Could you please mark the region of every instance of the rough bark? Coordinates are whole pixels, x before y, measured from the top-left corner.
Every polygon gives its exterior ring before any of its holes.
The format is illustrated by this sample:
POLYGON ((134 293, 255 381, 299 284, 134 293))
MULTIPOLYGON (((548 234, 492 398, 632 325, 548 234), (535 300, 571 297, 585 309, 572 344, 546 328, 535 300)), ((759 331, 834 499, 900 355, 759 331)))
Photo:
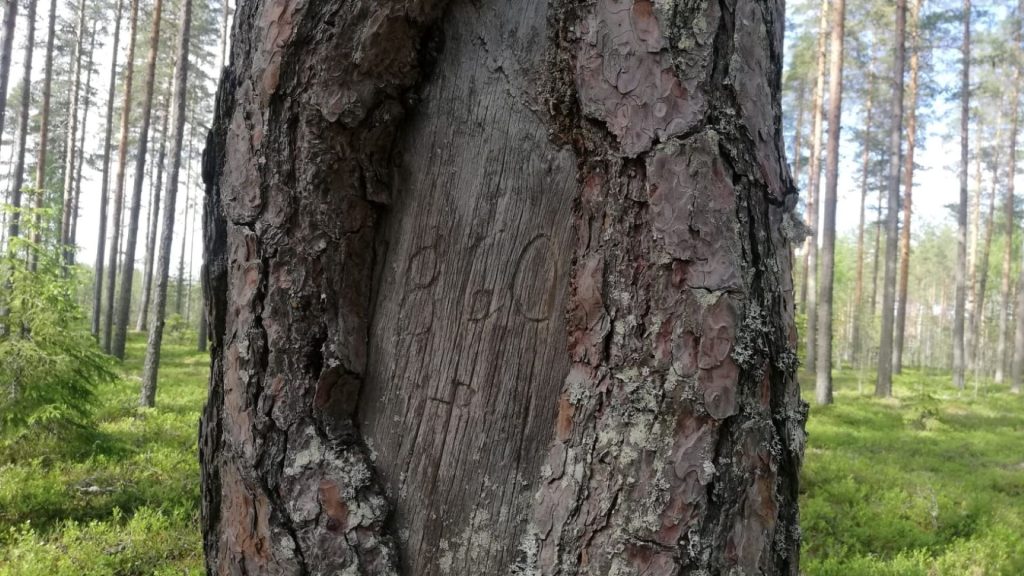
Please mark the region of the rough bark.
POLYGON ((897 273, 898 224, 900 198, 903 114, 904 108, 905 35, 906 31, 906 0, 896 0, 895 50, 891 80, 893 85, 887 181, 887 208, 885 222, 885 233, 886 239, 882 299, 881 330, 875 395, 882 397, 891 397, 892 389, 894 325, 897 273))
POLYGON ((854 365, 859 362, 861 354, 861 329, 863 322, 863 299, 865 243, 866 204, 869 187, 869 173, 871 153, 871 140, 873 121, 873 100, 875 75, 869 70, 868 85, 865 108, 865 123, 863 129, 861 180, 859 221, 857 230, 856 267, 851 340, 852 350, 851 358, 854 365))
POLYGON ((22 99, 19 120, 19 127, 17 147, 15 155, 15 165, 11 177, 12 183, 10 193, 11 204, 13 208, 9 223, 8 241, 20 235, 20 210, 22 205, 27 137, 27 133, 30 128, 31 94, 31 77, 35 37, 35 25, 37 0, 28 0, 26 18, 27 23, 26 40, 24 51, 22 83, 22 99))
POLYGON ((963 18, 962 59, 960 95, 961 112, 960 123, 960 166, 959 175, 960 185, 959 204, 957 214, 957 261, 955 271, 955 290, 953 340, 953 384, 959 390, 963 390, 965 383, 965 316, 967 269, 967 232, 968 198, 970 96, 970 66, 971 0, 962 0, 963 18))
POLYGON ((150 201, 150 213, 147 237, 141 303, 136 326, 136 331, 143 331, 148 329, 152 290, 155 271, 154 265, 158 248, 156 244, 161 203, 161 196, 163 192, 163 180, 169 117, 172 109, 172 96, 168 93, 164 99, 166 105, 163 112, 161 125, 157 138, 160 144, 156 160, 156 177, 150 201))
POLYGON ((214 126, 205 155, 207 286, 212 340, 211 389, 201 426, 203 522, 208 571, 218 574, 559 574, 798 573, 797 486, 805 409, 797 388, 790 249, 796 195, 782 157, 779 100, 783 3, 692 4, 495 2, 328 2, 279 5, 270 0, 239 4, 231 60, 221 83, 214 126))
POLYGON ((824 210, 820 230, 822 239, 819 283, 820 289, 817 305, 817 348, 815 369, 816 377, 816 400, 819 405, 832 404, 832 385, 833 297, 836 232, 835 228, 839 165, 839 150, 841 135, 841 114, 845 13, 845 0, 832 0, 830 47, 828 130, 829 135, 826 165, 826 187, 822 203, 824 210))
MULTIPOLYGON (((51 0, 48 17, 48 27, 44 71, 43 98, 40 113, 40 131, 38 145, 35 181, 35 205, 36 211, 33 241, 37 245, 42 243, 42 230, 41 213, 46 201, 46 177, 49 137, 49 130, 53 72, 53 58, 57 5, 56 0, 51 0)), ((34 253, 30 255, 29 268, 34 271, 36 267, 36 258, 34 253)))
MULTIPOLYGON (((1014 208, 1015 178, 1017 170, 1017 146, 1019 126, 1022 85, 1024 77, 1020 62, 1021 24, 1019 19, 1014 32, 1018 59, 1015 64, 1010 107, 1011 116, 1008 149, 1009 160, 1004 211, 1006 242, 1003 255, 1000 292, 996 371, 994 377, 995 383, 1002 383, 1008 362, 1015 352, 1010 352, 1008 348, 1009 328, 1009 311, 1011 304, 1011 271, 1014 225, 1014 208)), ((1018 19, 1023 18, 1020 14, 1024 6, 1018 5, 1018 19)))
MULTIPOLYGON (((106 255, 106 238, 108 218, 110 156, 113 127, 114 103, 116 92, 117 65, 119 48, 121 23, 123 8, 123 0, 118 0, 115 17, 106 110, 101 175, 100 208, 96 258, 94 266, 94 284, 91 329, 93 335, 99 338, 101 321, 104 281, 104 262, 106 255)), ((116 239, 112 244, 112 250, 116 250, 117 244, 116 239)), ((113 223, 115 228, 119 228, 119 215, 118 222, 113 223)), ((103 347, 109 349, 108 344, 103 347)), ((109 337, 104 341, 109 342, 109 337)))
POLYGON ((910 37, 911 49, 909 67, 909 80, 907 88, 909 95, 906 123, 906 152, 903 172, 904 184, 903 188, 902 223, 900 230, 899 261, 899 273, 893 358, 893 373, 898 374, 902 373, 906 326, 906 320, 911 249, 911 241, 913 193, 913 183, 917 128, 917 110, 919 95, 920 53, 921 49, 920 32, 920 12, 924 0, 911 0, 909 14, 910 37))
POLYGON ((112 352, 116 278, 120 252, 121 233, 124 198, 125 175, 127 164, 127 149, 129 145, 129 125, 131 117, 134 61, 138 15, 138 0, 130 0, 130 12, 129 41, 126 59, 124 82, 124 97, 122 103, 118 160, 118 165, 115 182, 113 211, 111 215, 111 249, 108 260, 105 300, 104 326, 102 342, 103 349, 108 353, 112 352))
MULTIPOLYGON (((164 114, 173 111, 174 119, 166 195, 159 254, 156 270, 158 276, 154 298, 154 316, 152 326, 149 332, 140 393, 140 405, 145 406, 154 406, 156 397, 159 366, 166 309, 169 271, 175 220, 175 207, 181 162, 185 117, 186 88, 189 64, 189 46, 191 19, 191 0, 183 0, 181 11, 181 26, 179 34, 176 63, 173 82, 173 103, 164 114)), ((164 132, 166 136, 166 119, 164 132)))
POLYGON ((827 40, 829 27, 829 0, 821 0, 818 35, 815 90, 813 100, 813 115, 811 149, 809 164, 809 177, 807 201, 809 237, 807 241, 807 256, 805 264, 806 276, 806 325, 805 364, 808 371, 815 372, 818 334, 818 312, 817 308, 818 294, 818 226, 820 187, 822 139, 823 137, 823 107, 826 71, 827 40))
POLYGON ((162 5, 162 0, 155 0, 152 9, 152 25, 145 83, 142 104, 142 117, 138 137, 138 147, 136 151, 131 210, 129 216, 124 255, 114 321, 114 330, 111 346, 111 354, 123 360, 127 336, 131 305, 136 248, 138 235, 140 212, 150 129, 157 57, 158 55, 162 5))

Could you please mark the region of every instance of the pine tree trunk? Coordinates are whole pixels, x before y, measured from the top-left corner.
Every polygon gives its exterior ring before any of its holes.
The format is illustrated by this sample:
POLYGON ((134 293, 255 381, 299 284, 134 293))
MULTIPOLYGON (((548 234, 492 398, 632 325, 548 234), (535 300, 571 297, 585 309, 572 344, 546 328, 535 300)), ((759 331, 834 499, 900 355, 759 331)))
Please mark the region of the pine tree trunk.
MULTIPOLYGON (((119 48, 121 22, 123 14, 123 0, 117 0, 112 47, 111 64, 107 96, 101 176, 100 213, 96 260, 94 266, 94 284, 91 331, 96 338, 100 335, 104 282, 104 262, 106 255, 106 238, 108 218, 110 156, 113 127, 114 103, 116 96, 117 60, 119 48)), ((104 349, 109 350, 109 335, 105 340, 104 349)), ((117 243, 115 239, 111 245, 116 252, 117 243)), ((114 223, 114 228, 118 227, 119 223, 114 223)))
POLYGON ((71 230, 71 222, 76 216, 76 211, 74 195, 74 178, 76 174, 78 117, 79 99, 81 83, 81 72, 85 30, 85 0, 80 0, 77 7, 78 17, 78 22, 75 29, 75 46, 70 105, 68 111, 68 117, 65 147, 65 159, 64 180, 62 191, 64 198, 60 236, 60 241, 63 251, 64 262, 66 266, 71 264, 73 248, 70 244, 71 230))
POLYGON ((225 71, 205 159, 209 309, 213 341, 210 397, 201 422, 202 520, 210 574, 541 575, 798 574, 797 485, 806 406, 798 399, 789 237, 796 195, 782 156, 779 98, 783 3, 677 4, 670 11, 641 0, 625 11, 613 0, 581 5, 537 2, 379 2, 327 0, 283 5, 266 0, 239 4, 231 66, 225 71), (432 73, 421 79, 421 57, 430 54, 432 73), (622 71, 612 84, 604 72, 613 62, 622 71))
POLYGON ((980 117, 976 121, 974 133, 975 142, 974 175, 974 192, 971 196, 970 203, 970 216, 968 225, 969 235, 969 242, 967 258, 966 294, 965 309, 965 336, 964 340, 965 358, 965 381, 966 374, 974 370, 974 352, 976 335, 971 328, 976 325, 977 305, 977 288, 978 264, 980 243, 981 209, 983 190, 982 159, 982 136, 983 128, 980 117))
POLYGON ((887 208, 885 222, 886 239, 882 302, 881 327, 875 395, 888 398, 892 393, 894 323, 897 275, 898 217, 900 201, 900 171, 901 165, 905 58, 906 0, 896 0, 895 51, 892 78, 893 87, 887 182, 887 208))
POLYGON ((130 315, 136 249, 150 127, 155 79, 156 62, 158 53, 161 18, 162 0, 155 0, 152 9, 152 26, 147 64, 147 72, 142 101, 142 119, 138 136, 138 143, 132 193, 132 204, 129 216, 121 278, 115 310, 114 329, 110 353, 123 360, 130 315))
MULTIPOLYGON (((1016 63, 1014 67, 1014 77, 1010 108, 1011 117, 1008 147, 1009 160, 1004 211, 1006 244, 1003 255, 999 310, 999 330, 998 334, 996 372, 994 377, 995 383, 1002 383, 1004 379, 1004 372, 1012 355, 1007 346, 1009 337, 1009 313, 1011 298, 1011 268, 1013 245, 1014 219, 1014 201, 1017 154, 1017 145, 1019 126, 1022 85, 1024 74, 1018 59, 1022 56, 1018 47, 1016 63)), ((1020 47, 1022 23, 1019 19, 1014 30, 1015 46, 1020 47)), ((1018 19, 1022 18, 1021 14, 1024 9, 1024 1, 1018 5, 1018 19)))
POLYGON ((875 75, 869 71, 869 83, 867 91, 866 110, 866 116, 863 130, 862 157, 861 191, 859 220, 857 232, 857 254, 851 343, 852 347, 852 362, 857 365, 861 356, 861 330, 864 312, 863 307, 863 291, 865 247, 865 234, 866 204, 869 187, 869 177, 872 127, 873 123, 873 99, 875 75))
POLYGON ((953 340, 953 384, 959 391, 965 387, 965 311, 967 272, 967 230, 968 196, 969 143, 970 85, 970 44, 971 0, 962 0, 963 18, 962 62, 960 96, 961 109, 960 132, 960 192, 957 216, 957 262, 955 274, 955 290, 953 340))
MULTIPOLYGON (((77 246, 77 224, 79 220, 79 206, 81 195, 81 186, 84 161, 85 137, 87 130, 91 100, 90 95, 92 87, 92 74, 93 70, 97 20, 94 17, 90 37, 90 43, 86 65, 86 78, 83 103, 82 127, 79 131, 78 157, 76 164, 76 171, 74 179, 74 202, 73 206, 74 216, 71 221, 71 228, 69 240, 69 245, 73 247, 77 246)), ((75 251, 72 251, 71 265, 75 262, 75 251)))
POLYGON ((907 148, 904 166, 903 207, 903 225, 900 229, 899 262, 899 273, 893 358, 893 373, 898 374, 902 373, 905 341, 909 272, 911 253, 911 238, 913 181, 917 130, 917 109, 919 94, 920 49, 920 11, 924 0, 911 0, 909 18, 911 39, 910 70, 908 90, 909 96, 906 124, 906 140, 907 148))
POLYGON ((183 227, 177 272, 176 285, 175 313, 179 316, 183 315, 184 303, 183 299, 184 291, 185 257, 185 246, 188 233, 188 229, 190 202, 190 186, 186 185, 184 208, 184 213, 182 221, 183 227))
POLYGON ((141 406, 155 406, 159 365, 166 311, 168 278, 175 222, 175 208, 181 162, 185 117, 186 92, 189 61, 189 48, 191 17, 191 0, 184 0, 182 4, 181 22, 173 83, 173 100, 165 112, 164 131, 166 136, 167 114, 173 112, 174 120, 172 124, 170 159, 159 253, 156 269, 157 279, 154 297, 154 317, 148 337, 146 355, 144 363, 140 401, 141 406))
MULTIPOLYGON (((40 114, 40 132, 38 146, 35 185, 35 204, 36 212, 33 242, 38 245, 43 244, 41 212, 46 202, 46 174, 48 161, 49 127, 52 90, 53 68, 53 59, 57 5, 56 0, 51 0, 48 17, 48 28, 44 72, 43 99, 40 114)), ((34 271, 36 267, 36 257, 34 253, 29 258, 29 268, 34 271)))
POLYGON ((167 94, 164 100, 166 104, 164 110, 162 122, 158 137, 160 144, 157 160, 155 184, 150 202, 150 211, 142 292, 142 299, 136 326, 136 331, 143 331, 148 329, 149 321, 148 317, 151 300, 151 295, 155 271, 154 266, 157 250, 157 240, 158 222, 163 184, 163 171, 165 158, 168 124, 168 120, 172 106, 171 95, 167 94))
POLYGON ((825 85, 829 4, 829 0, 821 0, 818 36, 815 91, 814 96, 811 152, 809 162, 809 177, 807 205, 810 235, 807 241, 807 256, 805 264, 806 276, 806 324, 805 365, 809 371, 814 372, 816 367, 818 310, 818 240, 819 226, 818 222, 820 193, 821 155, 823 132, 823 105, 825 85))
POLYGON ((6 0, 0 40, 0 138, 4 134, 7 105, 7 95, 9 83, 10 67, 13 49, 13 42, 15 34, 18 6, 18 0, 6 0))
POLYGON ((823 202, 823 220, 820 227, 822 240, 819 282, 820 289, 817 305, 817 349, 815 369, 816 373, 816 400, 819 405, 832 404, 832 389, 833 295, 835 260, 835 229, 839 166, 839 150, 841 135, 841 114, 845 13, 845 0, 832 0, 831 43, 830 52, 828 129, 829 135, 826 166, 826 187, 823 202))
POLYGON ((113 352, 113 330, 115 311, 115 291, 117 271, 120 253, 122 216, 123 212, 125 175, 127 164, 127 149, 129 145, 129 125, 131 116, 134 62, 138 16, 138 0, 130 0, 130 14, 129 41, 125 67, 124 94, 121 116, 118 164, 114 193, 114 203, 111 218, 112 237, 111 242, 111 252, 108 259, 106 290, 105 297, 104 327, 102 343, 104 350, 109 353, 113 352))
MULTIPOLYGON (((1017 52, 1011 118, 1011 134, 1008 148, 1009 160, 1007 182, 1007 210, 1011 217, 1013 212, 1014 182, 1017 171, 1017 139, 1019 127, 1019 114, 1022 78, 1021 61, 1021 50, 1022 28, 1024 24, 1024 0, 1017 5, 1018 20, 1015 25, 1014 34, 1014 44, 1017 52)), ((1022 379, 1024 379, 1024 291, 1020 288, 1024 285, 1018 278, 1017 291, 1016 325, 1011 371, 1011 391, 1019 394, 1022 389, 1022 379)), ((1009 284, 1009 266, 1004 262, 1005 284, 1009 284)), ((1012 250, 1011 234, 1007 231, 1007 251, 1012 250)), ((1007 313, 1005 306, 1002 311, 1004 323, 1008 323, 1005 317, 1007 313)), ((1001 332, 1002 343, 1004 347, 1007 335, 1001 332)), ((1024 265, 1019 274, 1024 278, 1024 265)), ((1007 224, 1012 230, 1012 218, 1007 224)), ((1007 285, 1005 292, 1008 296, 1010 291, 1007 285)), ((1005 362, 1005 356, 1000 359, 1005 362)))
MULTIPOLYGON (((988 278, 988 271, 993 234, 995 211, 995 200, 999 183, 999 171, 1001 167, 1001 156, 997 146, 992 165, 992 185, 985 222, 985 231, 978 263, 978 277, 976 291, 978 295, 977 300, 977 308, 978 312, 973 318, 973 324, 968 326, 968 330, 975 334, 975 350, 968 349, 968 353, 974 358, 974 368, 977 373, 981 373, 984 362, 979 360, 978 354, 981 350, 981 345, 985 340, 983 333, 983 318, 985 314, 985 303, 988 278)), ((996 142, 1001 139, 997 135, 996 142)))
POLYGON ((8 245, 10 240, 20 236, 20 210, 22 205, 27 139, 27 133, 30 128, 31 96, 31 77, 35 38, 36 0, 28 0, 26 18, 27 22, 26 43, 24 51, 22 85, 22 100, 20 109, 19 128, 15 165, 11 177, 12 184, 10 194, 11 204, 13 209, 9 222, 8 245))

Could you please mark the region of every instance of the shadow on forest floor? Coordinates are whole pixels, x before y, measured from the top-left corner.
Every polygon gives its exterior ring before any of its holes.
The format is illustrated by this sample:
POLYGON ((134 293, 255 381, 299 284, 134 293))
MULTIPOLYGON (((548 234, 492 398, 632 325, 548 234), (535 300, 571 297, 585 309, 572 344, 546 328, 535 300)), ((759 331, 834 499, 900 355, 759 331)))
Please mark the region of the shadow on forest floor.
POLYGON ((145 344, 145 334, 130 335, 122 378, 97 390, 97 408, 92 418, 95 428, 70 434, 33 434, 0 446, 0 575, 104 575, 199 574, 203 572, 201 543, 198 525, 199 486, 196 437, 199 414, 207 392, 208 355, 194 352, 194 338, 165 340, 156 409, 138 408, 141 365, 145 344))

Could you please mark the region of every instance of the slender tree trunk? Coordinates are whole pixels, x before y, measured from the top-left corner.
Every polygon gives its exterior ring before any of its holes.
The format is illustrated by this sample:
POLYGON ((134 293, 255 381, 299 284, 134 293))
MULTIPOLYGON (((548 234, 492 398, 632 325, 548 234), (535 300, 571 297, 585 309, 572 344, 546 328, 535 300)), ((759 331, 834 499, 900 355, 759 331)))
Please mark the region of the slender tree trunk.
MULTIPOLYGON (((985 339, 982 333, 983 325, 982 319, 984 315, 989 263, 994 224, 995 210, 995 200, 999 183, 999 170, 1001 166, 1001 158, 996 145, 996 152, 992 167, 992 185, 985 222, 985 232, 978 263, 977 298, 977 307, 978 313, 973 318, 973 323, 967 329, 976 334, 974 342, 975 350, 967 350, 974 359, 976 372, 981 372, 981 366, 986 364, 978 359, 978 354, 984 348, 980 345, 985 339)), ((1001 139, 997 137, 997 142, 1001 139)))
POLYGON ((182 222, 184 229, 182 233, 178 267, 177 271, 176 288, 175 313, 180 316, 183 314, 184 306, 183 296, 184 292, 185 255, 186 241, 188 233, 188 229, 190 202, 190 186, 186 185, 184 208, 184 213, 182 222))
POLYGON ((872 319, 878 312, 878 301, 877 301, 879 277, 880 265, 882 258, 881 237, 884 224, 882 208, 885 202, 885 189, 880 187, 878 191, 878 196, 875 209, 874 238, 874 248, 872 264, 873 268, 872 273, 871 309, 872 319))
POLYGON ((146 245, 147 246, 143 279, 142 300, 135 330, 141 331, 146 330, 149 323, 148 316, 155 270, 154 266, 157 250, 157 242, 158 221, 161 203, 160 198, 163 186, 163 171, 165 158, 168 123, 168 118, 172 109, 171 96, 169 93, 165 99, 166 104, 159 134, 160 147, 158 151, 155 183, 151 199, 148 233, 146 245))
POLYGON ((152 327, 149 333, 143 371, 140 405, 152 407, 155 403, 167 298, 168 278, 175 220, 175 206, 180 168, 185 119, 185 107, 187 80, 189 64, 189 47, 191 16, 191 0, 184 0, 182 4, 181 23, 173 85, 173 103, 165 113, 165 135, 167 112, 173 112, 170 158, 162 233, 156 270, 158 274, 154 299, 154 315, 152 327))
POLYGON ((75 217, 74 182, 75 178, 77 157, 76 150, 77 142, 79 98, 81 83, 81 72, 85 30, 85 0, 80 0, 78 4, 78 21, 75 31, 76 35, 70 105, 68 111, 68 125, 65 146, 65 159, 64 180, 62 191, 64 199, 60 238, 65 266, 71 265, 73 247, 70 245, 71 229, 71 222, 75 217))
POLYGON ((857 232, 857 253, 853 317, 851 341, 852 351, 852 363, 857 364, 861 355, 861 328, 863 321, 863 279, 864 273, 866 203, 869 187, 869 176, 873 111, 874 74, 869 71, 869 80, 865 108, 865 124, 863 129, 861 191, 859 220, 857 232))
MULTIPOLYGON (((1015 24, 1014 33, 1014 45, 1017 52, 1011 118, 1011 130, 1009 146, 1009 161, 1007 179, 1007 205, 1009 214, 1012 215, 1013 205, 1014 182, 1017 171, 1016 167, 1017 157, 1017 140, 1019 125, 1019 113, 1022 77, 1021 60, 1022 27, 1024 27, 1024 0, 1017 7, 1018 20, 1015 24)), ((1021 288, 1022 282, 1018 278, 1017 291, 1016 325, 1011 371, 1011 392, 1020 394, 1024 375, 1024 292, 1021 288)), ((1007 237, 1008 252, 1013 249, 1009 231, 1007 237)), ((1004 264, 1005 277, 1009 280, 1009 266, 1004 264)), ((1024 278, 1024 265, 1019 272, 1024 278)), ((1008 220, 1008 227, 1012 228, 1012 220, 1008 220)), ((1002 310, 1005 322, 1006 308, 1002 310)), ((1006 335, 1001 334, 1005 341, 1006 335)), ((1005 291, 1009 294, 1009 288, 1005 291)))
MULTIPOLYGON (((74 201, 73 206, 74 216, 71 221, 69 244, 73 247, 77 246, 77 226, 79 219, 82 177, 84 161, 85 137, 87 130, 91 100, 90 95, 92 87, 92 77, 94 58, 97 20, 93 18, 90 36, 90 43, 86 66, 86 80, 83 101, 82 127, 79 133, 78 157, 74 182, 74 201)), ((71 265, 75 263, 74 256, 76 252, 72 251, 71 265)))
POLYGON ((228 65, 228 46, 230 31, 230 17, 231 13, 230 6, 230 0, 221 0, 222 8, 222 12, 220 54, 220 60, 221 64, 218 70, 223 70, 224 67, 228 65))
POLYGON ((885 221, 886 244, 883 287, 881 325, 876 395, 882 397, 889 397, 892 393, 894 323, 897 275, 898 217, 900 198, 900 177, 902 142, 905 56, 906 0, 896 0, 895 51, 892 78, 893 87, 889 150, 889 164, 887 178, 887 209, 885 221))
MULTIPOLYGON (((792 172, 795 185, 800 188, 801 184, 802 156, 801 150, 804 145, 803 138, 803 128, 806 104, 806 86, 801 79, 798 90, 798 110, 795 125, 793 144, 792 172)), ((797 301, 801 311, 806 312, 807 265, 807 256, 805 250, 803 276, 799 282, 800 286, 800 293, 797 301)))
POLYGON ((906 326, 906 318, 911 248, 912 213, 917 123, 917 109, 919 96, 920 44, 920 11, 924 0, 911 0, 909 14, 910 33, 911 37, 910 72, 908 89, 909 95, 906 124, 906 153, 903 176, 904 180, 903 193, 903 225, 900 229, 899 260, 899 273, 893 358, 893 373, 898 374, 902 373, 906 326))
POLYGON ((198 205, 194 204, 192 207, 192 213, 189 225, 189 234, 188 263, 187 267, 188 279, 186 294, 185 317, 185 322, 187 326, 191 326, 192 293, 193 283, 193 279, 191 275, 193 268, 193 262, 195 235, 195 228, 196 214, 198 210, 198 205))
MULTIPOLYGON (((40 114, 40 132, 38 146, 35 185, 35 204, 36 212, 33 240, 37 245, 43 242, 41 211, 45 207, 46 197, 46 178, 49 136, 49 128, 52 88, 53 70, 53 58, 56 18, 56 0, 51 0, 48 17, 48 29, 44 72, 43 99, 40 114)), ((32 253, 29 260, 29 268, 34 271, 36 267, 36 256, 32 253)))
MULTIPOLYGON (((974 192, 970 200, 970 217, 968 225, 969 237, 967 260, 967 267, 965 311, 965 336, 964 340, 965 358, 965 374, 974 371, 974 352, 976 335, 972 329, 976 324, 976 317, 979 310, 977 306, 978 300, 977 288, 981 219, 981 209, 983 190, 982 157, 982 137, 983 127, 981 123, 981 119, 977 119, 974 134, 975 141, 974 176, 974 192)), ((999 141, 998 135, 995 141, 999 141)))
MULTIPOLYGON (((125 68, 124 95, 122 110, 118 166, 115 189, 113 222, 112 249, 119 246, 124 199, 125 172, 127 164, 128 132, 132 103, 133 68, 138 16, 138 0, 131 0, 129 38, 128 51, 125 68)), ((108 262, 108 275, 106 293, 106 313, 104 319, 104 349, 119 358, 123 357, 123 343, 121 355, 117 353, 118 348, 117 344, 115 316, 119 314, 120 310, 115 311, 115 285, 119 251, 115 249, 111 252, 108 262)), ((140 136, 140 143, 146 141, 146 136, 140 136)), ((131 282, 128 278, 127 286, 130 294, 131 282)), ((126 279, 122 274, 121 284, 125 283, 126 279)), ((125 243, 124 250, 128 251, 129 245, 125 243)), ((129 258, 124 258, 124 262, 129 262, 129 258)), ((132 260, 134 257, 134 249, 132 249, 132 260)))
MULTIPOLYGON (((95 337, 100 335, 104 282, 104 266, 108 217, 110 156, 113 127, 114 103, 116 95, 117 61, 119 47, 121 23, 123 12, 123 0, 118 0, 115 18, 109 81, 108 87, 101 175, 100 214, 96 256, 91 330, 95 337)), ((109 351, 109 329, 104 332, 104 349, 109 351)), ((118 212, 112 227, 116 230, 119 226, 119 210, 118 212)), ((111 245, 111 250, 116 252, 117 243, 116 236, 111 245)))
MULTIPOLYGON (((1008 149, 1009 158, 1004 211, 1006 242, 1003 255, 1000 295, 996 371, 994 378, 996 383, 1002 383, 1004 379, 1004 372, 1012 355, 1008 350, 1009 328, 1009 313, 1011 298, 1011 266, 1013 247, 1014 219, 1014 202, 1017 149, 1022 86, 1024 78, 1019 61, 1021 48, 1017 48, 1018 61, 1014 66, 1014 75, 1010 109, 1011 116, 1008 149)), ((1019 47, 1021 39, 1021 16, 1024 6, 1018 5, 1018 21, 1015 26, 1015 46, 1019 47)))
POLYGON ((833 301, 836 209, 839 167, 839 146, 840 142, 845 15, 845 0, 832 0, 831 42, 830 51, 828 128, 829 135, 826 165, 826 186, 823 202, 821 265, 819 282, 820 288, 818 303, 816 378, 816 401, 823 405, 832 403, 832 381, 831 374, 833 353, 832 349, 833 301))
POLYGON ((129 216, 124 258, 121 275, 122 280, 119 289, 111 351, 115 357, 123 359, 130 315, 136 249, 148 146, 149 131, 151 120, 157 56, 158 56, 162 6, 162 0, 155 0, 153 5, 152 26, 147 64, 147 75, 144 87, 142 109, 142 120, 139 133, 132 193, 132 206, 129 216))
POLYGON ((18 4, 18 0, 7 0, 4 12, 0 42, 0 138, 4 133, 7 105, 7 95, 9 82, 10 68, 13 50, 13 41, 15 36, 18 4))
POLYGON ((12 184, 10 193, 11 203, 13 209, 9 223, 8 242, 20 235, 20 222, 24 180, 27 134, 30 128, 31 96, 31 77, 35 38, 35 25, 37 0, 29 0, 27 7, 26 22, 27 20, 26 44, 23 62, 22 89, 22 98, 20 110, 19 127, 15 165, 11 177, 12 184))
POLYGON ((818 322, 818 238, 819 193, 821 169, 821 156, 823 132, 823 103, 825 86, 828 25, 830 0, 821 0, 819 20, 815 90, 813 100, 813 117, 811 151, 809 162, 809 176, 807 206, 810 235, 807 241, 807 255, 805 263, 806 285, 806 324, 805 365, 809 371, 814 372, 816 365, 818 322))
POLYGON ((209 309, 213 339, 210 397, 201 423, 202 521, 209 574, 539 575, 798 574, 797 487, 805 408, 798 398, 789 241, 780 232, 786 207, 796 204, 782 154, 778 121, 783 3, 680 3, 668 15, 643 2, 626 11, 610 0, 563 12, 536 2, 380 2, 327 0, 285 5, 259 0, 239 4, 232 63, 224 75, 205 159, 209 309), (403 95, 422 81, 418 65, 428 31, 445 36, 420 103, 403 123, 403 95), (670 90, 622 94, 603 71, 627 55, 638 87, 669 83, 670 90), (552 101, 531 102, 546 71, 552 101), (503 71, 488 66, 480 41, 506 65, 503 71), (365 98, 356 110, 339 104, 338 93, 365 98), (445 170, 439 170, 433 140, 444 141, 445 170), (517 170, 499 171, 486 159, 516 161, 517 170))
POLYGON ((960 134, 961 153, 960 160, 960 189, 959 206, 957 214, 957 261, 955 277, 955 292, 953 338, 953 384, 959 391, 965 387, 965 310, 967 271, 967 231, 968 197, 969 143, 970 85, 970 44, 971 0, 962 0, 963 18, 962 62, 960 98, 961 107, 960 134))

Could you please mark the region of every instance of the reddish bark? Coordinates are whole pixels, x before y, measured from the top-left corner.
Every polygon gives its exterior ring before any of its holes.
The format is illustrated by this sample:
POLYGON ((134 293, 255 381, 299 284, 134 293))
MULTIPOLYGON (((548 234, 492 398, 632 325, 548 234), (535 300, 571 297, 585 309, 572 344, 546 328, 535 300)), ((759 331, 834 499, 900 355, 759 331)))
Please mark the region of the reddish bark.
POLYGON ((516 574, 673 574, 686 571, 798 574, 797 482, 806 406, 798 399, 790 253, 796 197, 782 154, 779 99, 783 7, 740 0, 733 11, 678 5, 667 11, 648 2, 545 3, 382 3, 313 1, 299 6, 267 0, 240 4, 231 52, 204 161, 206 276, 213 361, 210 396, 201 427, 204 539, 211 573, 516 574))

